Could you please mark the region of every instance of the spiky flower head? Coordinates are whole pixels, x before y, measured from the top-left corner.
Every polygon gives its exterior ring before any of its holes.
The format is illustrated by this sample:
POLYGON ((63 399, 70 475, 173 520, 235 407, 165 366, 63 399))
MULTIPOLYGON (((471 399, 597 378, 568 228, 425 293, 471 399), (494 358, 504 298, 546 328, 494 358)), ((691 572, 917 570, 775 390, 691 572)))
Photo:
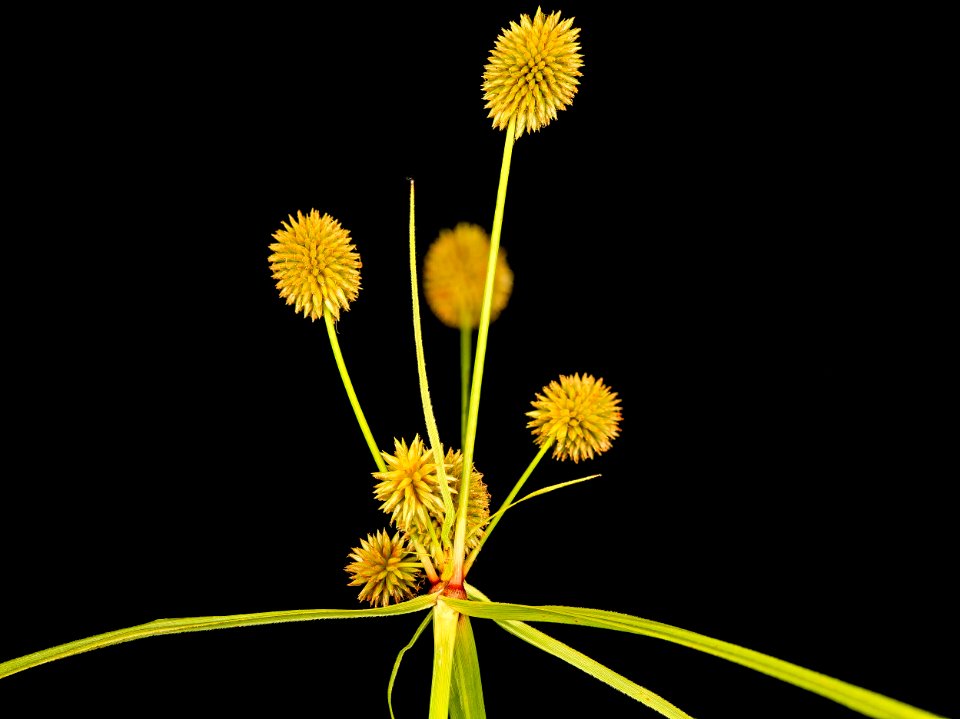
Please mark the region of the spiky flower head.
POLYGON ((375 534, 368 534, 366 539, 361 539, 361 546, 353 548, 348 557, 354 560, 344 569, 352 576, 348 586, 362 586, 357 600, 367 601, 373 606, 386 606, 391 600, 399 602, 414 596, 420 583, 421 565, 407 545, 405 537, 398 531, 392 536, 384 529, 375 534))
POLYGON ((338 321, 340 309, 349 310, 349 304, 357 297, 360 287, 360 257, 350 239, 349 232, 333 217, 313 209, 306 216, 299 210, 295 220, 291 214, 288 222, 282 222, 282 228, 271 236, 277 241, 268 246, 272 252, 268 259, 276 285, 287 304, 294 304, 296 312, 315 320, 321 317, 325 308, 338 321))
MULTIPOLYGON (((468 483, 467 514, 467 548, 471 548, 478 543, 483 535, 481 527, 489 517, 490 493, 483 479, 483 475, 474 466, 468 483)), ((463 487, 463 456, 461 451, 448 449, 444 460, 445 472, 454 479, 453 489, 457 492, 461 491, 463 487)))
MULTIPOLYGON (((443 229, 428 249, 424 260, 423 287, 427 302, 434 314, 447 326, 458 328, 465 322, 473 328, 479 327, 484 288, 490 248, 490 238, 481 226, 464 222, 452 229, 443 229)), ((496 319, 507 304, 513 287, 513 274, 507 263, 504 250, 500 247, 495 267, 493 293, 491 303, 491 320, 496 319)))
MULTIPOLYGON (((466 548, 471 549, 479 543, 485 533, 483 527, 489 517, 490 494, 481 473, 474 468, 469 481, 467 503, 467 533, 466 548)), ((443 515, 439 513, 432 515, 433 533, 424 528, 417 527, 411 530, 409 536, 428 551, 437 570, 441 573, 451 558, 449 548, 445 549, 439 539, 443 515)), ((456 497, 463 488, 463 457, 461 451, 448 449, 444 459, 444 468, 446 476, 451 480, 451 494, 456 497)))
POLYGON ((622 418, 619 398, 599 379, 587 374, 561 375, 559 381, 553 381, 536 395, 536 400, 532 402, 534 409, 525 414, 533 419, 526 426, 532 429, 537 445, 542 447, 547 440, 554 440, 553 457, 560 460, 571 459, 576 463, 581 459, 592 458, 610 448, 611 442, 619 433, 619 423, 622 418))
POLYGON ((488 60, 483 76, 484 99, 495 128, 506 129, 512 119, 516 119, 515 138, 519 138, 524 131, 530 132, 537 131, 557 117, 557 111, 565 109, 576 95, 582 61, 577 40, 580 30, 572 26, 573 18, 560 21, 559 11, 546 16, 538 6, 532 21, 527 14, 521 15, 520 25, 511 21, 509 30, 503 29, 488 60))
POLYGON ((425 531, 432 522, 431 515, 442 515, 444 507, 432 450, 425 446, 418 434, 408 446, 404 440, 395 440, 395 453, 380 452, 387 466, 387 471, 373 473, 374 478, 381 481, 374 488, 374 497, 382 502, 380 509, 390 514, 394 525, 405 531, 420 529, 425 531))

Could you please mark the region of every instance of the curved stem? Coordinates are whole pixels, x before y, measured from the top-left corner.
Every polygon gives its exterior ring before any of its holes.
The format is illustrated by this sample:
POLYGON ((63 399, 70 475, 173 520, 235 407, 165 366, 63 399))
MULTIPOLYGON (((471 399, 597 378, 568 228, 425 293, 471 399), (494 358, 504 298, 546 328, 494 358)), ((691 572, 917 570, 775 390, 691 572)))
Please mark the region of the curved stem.
POLYGON ((336 330, 333 319, 328 310, 324 309, 323 314, 331 346, 341 378, 357 420, 373 457, 375 463, 380 472, 387 472, 386 467, 370 429, 366 421, 346 368, 336 335, 336 330))
MULTIPOLYGON (((473 462, 481 386, 490 321, 494 280, 499 248, 504 208, 514 141, 515 117, 507 127, 492 231, 480 318, 467 421, 467 429, 463 452, 463 477, 470 478, 473 471, 473 462)), ((464 555, 465 551, 467 503, 469 492, 466 488, 460 493, 453 555, 454 567, 451 583, 454 587, 462 586, 464 575, 464 555)))

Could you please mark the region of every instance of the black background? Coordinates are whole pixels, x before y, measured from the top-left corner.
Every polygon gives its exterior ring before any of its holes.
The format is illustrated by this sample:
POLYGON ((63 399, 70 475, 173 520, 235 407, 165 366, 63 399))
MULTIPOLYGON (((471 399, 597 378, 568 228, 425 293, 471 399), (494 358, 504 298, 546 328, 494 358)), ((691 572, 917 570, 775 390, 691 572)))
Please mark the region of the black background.
MULTIPOLYGON (((615 10, 572 1, 558 8, 582 30, 583 77, 571 109, 515 146, 501 242, 516 279, 509 306, 491 328, 475 458, 498 505, 536 452, 524 414, 537 391, 560 374, 587 372, 604 379, 622 399, 622 433, 607 454, 581 465, 544 461, 527 485, 531 489, 598 472, 602 477, 518 507, 499 525, 469 579, 495 600, 594 607, 635 614, 749 647, 943 714, 957 713, 941 648, 958 640, 948 588, 955 554, 954 505, 948 490, 944 336, 951 325, 940 245, 885 191, 899 155, 891 89, 902 85, 896 18, 796 8, 762 13, 725 9, 615 10)), ((386 526, 371 494, 373 465, 336 371, 324 326, 297 315, 278 296, 266 263, 272 234, 296 210, 329 212, 348 228, 362 258, 362 292, 338 325, 340 345, 372 431, 383 447, 425 431, 417 384, 408 277, 408 176, 416 179, 418 255, 441 230, 463 220, 491 227, 503 144, 483 110, 481 72, 500 29, 537 7, 508 4, 458 10, 428 5, 237 11, 218 16, 143 10, 139 17, 57 16, 22 25, 36 51, 14 68, 11 144, 20 159, 9 196, 6 445, 0 660, 163 617, 360 606, 342 568, 360 537, 386 526)), ((43 716, 70 705, 117 717, 152 711, 387 717, 386 686, 394 659, 422 617, 314 622, 145 639, 48 664, 2 680, 0 705, 43 716)), ((853 717, 853 712, 798 688, 685 647, 601 630, 538 626, 699 717, 853 717)), ((617 692, 481 622, 474 622, 489 716, 656 716, 617 692)), ((427 314, 422 322, 432 395, 442 437, 458 433, 458 335, 427 314)), ((398 717, 424 716, 429 695, 429 636, 406 656, 394 692, 398 717)))

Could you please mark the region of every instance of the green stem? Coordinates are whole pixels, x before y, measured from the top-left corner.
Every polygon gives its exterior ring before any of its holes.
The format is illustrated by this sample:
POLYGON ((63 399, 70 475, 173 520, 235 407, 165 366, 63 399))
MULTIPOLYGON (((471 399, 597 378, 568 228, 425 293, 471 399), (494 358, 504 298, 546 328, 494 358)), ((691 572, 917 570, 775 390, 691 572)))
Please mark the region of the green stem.
MULTIPOLYGON (((498 257, 503 216, 515 133, 515 117, 507 126, 491 238, 478 333, 477 343, 469 401, 466 438, 464 444, 462 477, 469 478, 472 474, 481 385, 489 330, 496 263, 498 257)), ((454 587, 461 587, 464 577, 464 558, 466 537, 468 489, 464 482, 464 490, 460 494, 453 556, 454 568, 451 583, 454 587)))
POLYGON ((331 346, 341 378, 357 420, 373 457, 374 461, 380 472, 386 472, 386 466, 381 456, 377 445, 373 438, 371 431, 366 421, 346 368, 336 335, 336 330, 333 319, 329 311, 325 309, 323 314, 331 346))
POLYGON ((531 474, 553 444, 553 439, 549 438, 541 447, 539 451, 517 482, 498 510, 494 515, 477 545, 466 560, 464 567, 464 575, 468 572, 484 544, 503 515, 501 511, 510 505, 520 491, 531 474))
POLYGON ((466 320, 461 322, 460 333, 461 385, 461 448, 465 446, 466 440, 469 392, 470 374, 470 356, 472 344, 472 325, 466 320))

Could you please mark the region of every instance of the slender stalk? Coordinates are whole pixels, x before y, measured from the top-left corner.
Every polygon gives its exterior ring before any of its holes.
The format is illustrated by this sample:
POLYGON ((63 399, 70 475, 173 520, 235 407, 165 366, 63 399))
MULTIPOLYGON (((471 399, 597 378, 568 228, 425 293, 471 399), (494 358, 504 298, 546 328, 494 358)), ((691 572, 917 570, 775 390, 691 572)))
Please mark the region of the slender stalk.
POLYGON ((553 439, 549 438, 543 445, 501 505, 500 510, 494 514, 484 533, 481 537, 478 544, 466 559, 464 566, 464 575, 468 572, 480 551, 502 516, 501 510, 505 509, 515 498, 533 471, 553 444, 553 439))
MULTIPOLYGON (((494 279, 499 249, 504 208, 514 141, 515 117, 507 126, 495 210, 481 312, 471 388, 469 396, 469 407, 467 421, 467 429, 463 453, 463 477, 469 478, 472 472, 482 378, 490 323, 494 279)), ((462 586, 464 575, 464 561, 468 491, 462 491, 459 496, 459 504, 453 556, 454 565, 451 583, 455 588, 462 586)))
POLYGON ((373 457, 374 461, 380 472, 386 472, 386 467, 370 429, 366 421, 346 368, 336 335, 336 330, 333 319, 329 311, 325 308, 323 314, 329 339, 341 378, 357 420, 373 457))

